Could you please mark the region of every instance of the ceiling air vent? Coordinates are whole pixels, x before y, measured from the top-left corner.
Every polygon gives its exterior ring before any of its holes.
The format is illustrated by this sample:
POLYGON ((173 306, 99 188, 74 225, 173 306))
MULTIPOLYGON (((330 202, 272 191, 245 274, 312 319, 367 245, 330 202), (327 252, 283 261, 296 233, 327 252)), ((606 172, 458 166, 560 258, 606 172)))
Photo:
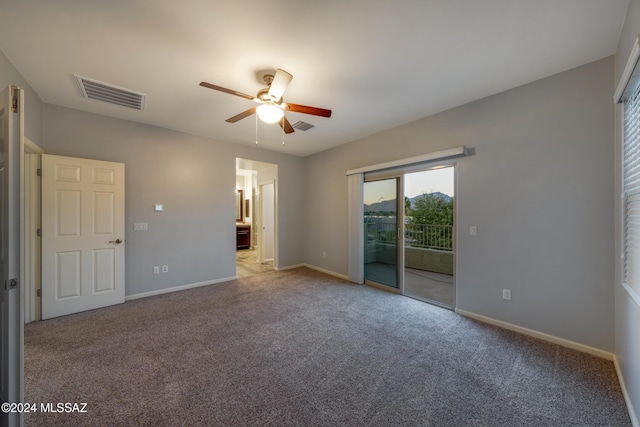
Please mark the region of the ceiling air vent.
POLYGON ((292 125, 292 127, 299 130, 306 131, 314 127, 314 125, 302 121, 298 121, 292 125))
POLYGON ((85 98, 97 100, 142 111, 144 110, 146 95, 141 93, 130 90, 80 76, 74 75, 78 82, 83 95, 85 98))

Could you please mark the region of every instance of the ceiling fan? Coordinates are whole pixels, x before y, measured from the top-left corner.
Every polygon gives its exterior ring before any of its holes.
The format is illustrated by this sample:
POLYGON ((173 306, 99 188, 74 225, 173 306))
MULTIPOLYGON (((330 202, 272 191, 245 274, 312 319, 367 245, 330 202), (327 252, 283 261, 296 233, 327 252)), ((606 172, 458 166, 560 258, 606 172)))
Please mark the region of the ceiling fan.
POLYGON ((285 103, 282 97, 293 77, 291 74, 279 68, 274 75, 267 73, 263 78, 268 87, 258 90, 256 97, 236 91, 205 82, 199 84, 204 87, 234 95, 259 103, 261 105, 249 109, 226 120, 226 122, 233 123, 256 113, 260 119, 268 123, 278 123, 286 134, 293 133, 294 129, 284 115, 284 110, 288 111, 314 115, 329 118, 333 114, 331 110, 291 103, 285 103))

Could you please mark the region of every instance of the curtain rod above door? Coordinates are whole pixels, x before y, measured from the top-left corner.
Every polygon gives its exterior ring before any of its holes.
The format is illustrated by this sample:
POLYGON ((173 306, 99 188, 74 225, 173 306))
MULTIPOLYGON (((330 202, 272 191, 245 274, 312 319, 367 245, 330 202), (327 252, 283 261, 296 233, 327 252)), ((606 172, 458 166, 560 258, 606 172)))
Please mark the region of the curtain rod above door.
POLYGON ((361 173, 365 173, 373 171, 377 171, 414 164, 443 160, 451 158, 460 157, 468 155, 468 149, 463 146, 454 148, 430 153, 422 155, 383 163, 352 169, 346 171, 347 176, 361 173))

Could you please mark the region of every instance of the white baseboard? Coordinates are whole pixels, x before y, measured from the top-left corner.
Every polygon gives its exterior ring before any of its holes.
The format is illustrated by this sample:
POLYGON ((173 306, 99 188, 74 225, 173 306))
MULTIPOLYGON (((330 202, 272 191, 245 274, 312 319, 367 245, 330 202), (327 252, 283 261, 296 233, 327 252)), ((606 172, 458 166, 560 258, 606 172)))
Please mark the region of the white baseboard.
POLYGON ((208 281, 207 281, 188 284, 147 292, 129 295, 125 296, 125 301, 127 301, 159 295, 198 287, 200 287, 220 283, 230 281, 236 279, 236 276, 208 281))
POLYGON ((302 267, 306 266, 303 264, 294 264, 296 265, 291 265, 282 267, 274 268, 274 270, 279 271, 289 270, 302 267))
POLYGON ((348 276, 341 274, 325 269, 305 263, 303 266, 325 273, 345 280, 349 280, 348 276))
POLYGON ((537 338, 586 353, 609 360, 614 360, 614 356, 613 353, 575 342, 558 337, 534 330, 523 327, 488 317, 463 310, 455 309, 455 312, 461 315, 489 324, 537 338))
POLYGON ((631 422, 633 427, 640 427, 640 421, 639 421, 633 406, 633 404, 628 394, 623 376, 618 363, 617 357, 614 355, 613 361, 616 372, 622 391, 626 404, 629 414, 631 422))

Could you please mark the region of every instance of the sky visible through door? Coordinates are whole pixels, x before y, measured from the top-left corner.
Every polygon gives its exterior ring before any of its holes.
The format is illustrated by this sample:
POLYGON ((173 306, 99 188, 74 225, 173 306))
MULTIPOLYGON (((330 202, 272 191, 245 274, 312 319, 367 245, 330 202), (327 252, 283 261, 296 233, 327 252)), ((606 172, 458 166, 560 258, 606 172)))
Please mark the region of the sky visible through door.
POLYGON ((406 174, 404 183, 405 187, 405 196, 412 198, 419 195, 435 192, 439 192, 454 198, 454 181, 453 177, 454 167, 445 167, 447 168, 435 169, 414 173, 406 174))
MULTIPOLYGON (((439 192, 454 198, 454 181, 453 177, 454 167, 446 167, 441 169, 434 169, 405 175, 405 196, 411 198, 423 194, 428 194, 434 192, 439 192)), ((370 201, 367 197, 368 195, 365 191, 364 198, 364 204, 369 205, 381 201, 380 197, 384 200, 391 200, 395 199, 395 189, 389 188, 388 194, 376 193, 371 192, 369 198, 374 197, 370 201)))

